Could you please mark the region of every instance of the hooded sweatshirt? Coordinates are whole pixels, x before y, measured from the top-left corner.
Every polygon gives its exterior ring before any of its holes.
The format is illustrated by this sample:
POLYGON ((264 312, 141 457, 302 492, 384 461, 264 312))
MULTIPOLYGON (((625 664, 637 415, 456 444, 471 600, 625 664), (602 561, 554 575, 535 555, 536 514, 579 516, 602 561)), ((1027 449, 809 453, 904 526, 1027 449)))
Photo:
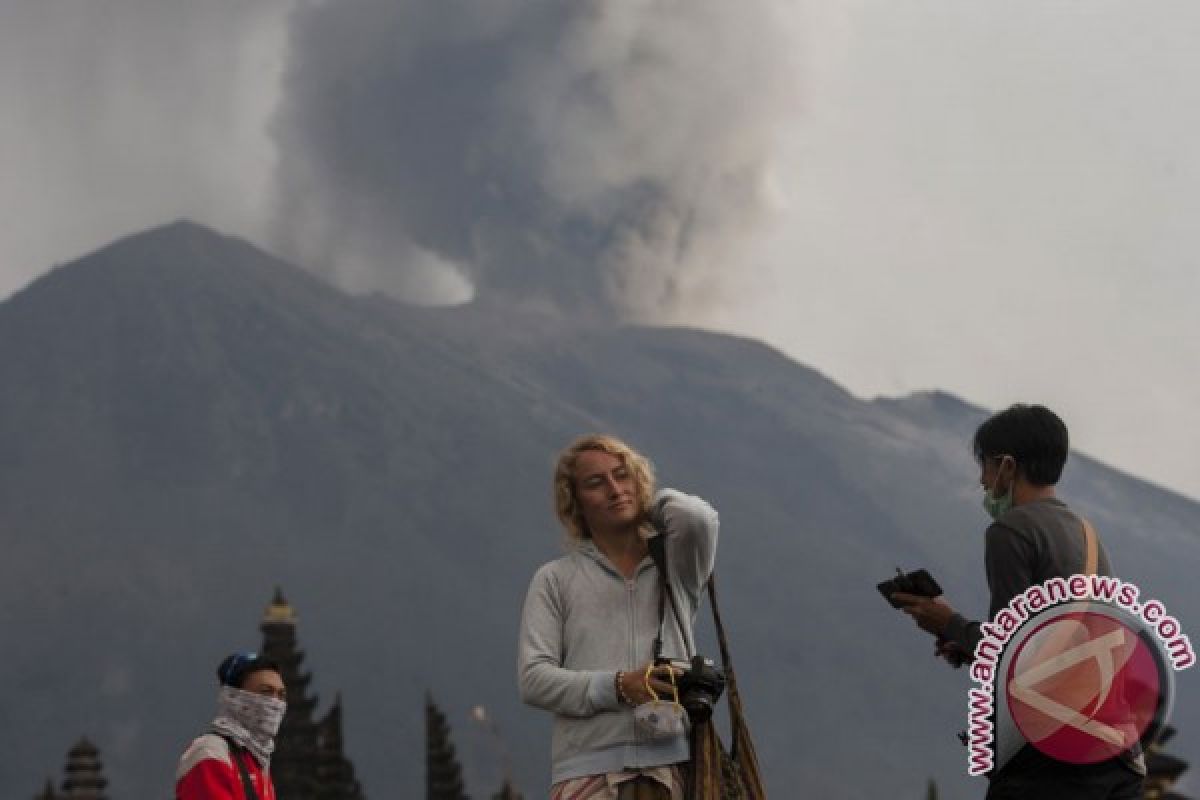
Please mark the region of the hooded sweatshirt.
MULTIPOLYGON (((582 540, 565 556, 541 567, 533 577, 525 600, 519 637, 517 672, 521 698, 525 703, 554 713, 551 784, 575 777, 682 762, 689 758, 687 736, 649 740, 636 729, 632 709, 620 703, 615 688, 616 672, 638 669, 653 658, 653 643, 659 627, 659 574, 648 555, 638 566, 634 577, 627 580, 590 540, 582 540)), ((676 621, 669 600, 666 604, 662 638, 664 657, 685 660, 695 653, 693 624, 703 589, 714 567, 719 517, 704 500, 669 488, 656 493, 648 516, 653 526, 665 534, 669 584, 684 620, 676 621)))

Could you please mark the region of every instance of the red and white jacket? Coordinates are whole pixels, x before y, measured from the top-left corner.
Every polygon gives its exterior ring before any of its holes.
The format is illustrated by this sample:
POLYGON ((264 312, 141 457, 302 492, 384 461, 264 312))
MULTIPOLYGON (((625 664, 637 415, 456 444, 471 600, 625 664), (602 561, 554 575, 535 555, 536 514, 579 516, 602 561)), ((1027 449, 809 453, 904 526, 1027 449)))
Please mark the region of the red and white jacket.
MULTIPOLYGON (((176 775, 176 800, 249 800, 244 791, 242 779, 227 742, 218 734, 205 734, 194 740, 180 760, 176 775)), ((235 755, 244 763, 259 800, 276 800, 274 788, 270 778, 269 770, 263 768, 249 752, 242 750, 235 755)))

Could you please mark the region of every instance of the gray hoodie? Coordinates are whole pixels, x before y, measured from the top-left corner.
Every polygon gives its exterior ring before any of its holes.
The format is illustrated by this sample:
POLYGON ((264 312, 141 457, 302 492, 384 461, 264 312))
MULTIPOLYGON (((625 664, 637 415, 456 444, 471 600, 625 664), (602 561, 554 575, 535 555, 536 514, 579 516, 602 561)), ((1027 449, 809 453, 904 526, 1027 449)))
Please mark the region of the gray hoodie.
MULTIPOLYGON (((659 576, 651 558, 644 558, 633 579, 626 580, 591 540, 583 540, 565 556, 540 567, 531 581, 522 613, 517 670, 521 698, 525 703, 555 713, 552 742, 552 784, 574 777, 683 762, 690 758, 686 736, 651 741, 635 730, 632 709, 619 703, 614 684, 616 672, 633 670, 651 660, 659 621, 659 576)), ((700 498, 664 488, 655 494, 649 516, 656 529, 665 532, 669 580, 684 621, 677 626, 668 601, 663 632, 663 655, 684 660, 694 653, 693 625, 702 590, 714 566, 718 523, 717 512, 700 498)))

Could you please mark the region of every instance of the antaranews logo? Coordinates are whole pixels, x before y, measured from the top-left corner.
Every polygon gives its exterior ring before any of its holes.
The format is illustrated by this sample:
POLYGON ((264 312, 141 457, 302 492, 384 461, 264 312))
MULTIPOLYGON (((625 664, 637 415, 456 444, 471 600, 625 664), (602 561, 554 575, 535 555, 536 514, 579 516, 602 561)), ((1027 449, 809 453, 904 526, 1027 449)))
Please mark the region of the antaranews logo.
POLYGON ((983 624, 970 675, 978 685, 968 692, 968 774, 983 775, 1002 765, 1027 742, 1046 755, 1067 763, 1088 764, 1109 759, 1155 738, 1168 719, 1174 692, 1173 671, 1186 669, 1196 662, 1191 642, 1157 599, 1139 604, 1140 589, 1114 577, 1074 575, 1069 578, 1055 578, 1018 595, 988 623, 983 624))

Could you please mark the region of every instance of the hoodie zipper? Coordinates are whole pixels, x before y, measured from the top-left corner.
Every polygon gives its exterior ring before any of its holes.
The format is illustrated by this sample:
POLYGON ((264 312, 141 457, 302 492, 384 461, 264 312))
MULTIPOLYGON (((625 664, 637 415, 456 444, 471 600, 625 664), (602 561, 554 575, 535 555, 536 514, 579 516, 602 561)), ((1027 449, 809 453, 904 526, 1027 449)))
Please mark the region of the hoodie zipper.
MULTIPOLYGON (((637 572, 633 579, 625 579, 627 591, 627 605, 629 617, 629 622, 628 626, 629 636, 627 654, 627 662, 632 669, 636 669, 636 610, 634 596, 636 586, 637 572)), ((638 737, 634 716, 630 714, 631 740, 635 749, 638 745, 638 737)))
MULTIPOLYGON (((637 669, 639 665, 637 651, 637 616, 635 596, 638 578, 647 568, 645 564, 640 564, 636 570, 633 579, 624 578, 627 590, 629 618, 629 649, 628 661, 632 669, 637 669)), ((632 755, 636 758, 636 750, 641 747, 642 739, 638 731, 633 714, 630 714, 631 736, 632 746, 635 750, 632 755)))
MULTIPOLYGON (((628 622, 627 628, 629 633, 627 652, 627 663, 632 664, 631 669, 637 669, 636 632, 636 612, 635 595, 637 580, 640 574, 644 569, 643 565, 639 565, 632 579, 626 578, 617 571, 613 565, 596 552, 593 558, 606 570, 625 583, 627 600, 628 622)), ((635 757, 640 741, 634 716, 630 713, 631 746, 635 752, 628 754, 635 757)))

